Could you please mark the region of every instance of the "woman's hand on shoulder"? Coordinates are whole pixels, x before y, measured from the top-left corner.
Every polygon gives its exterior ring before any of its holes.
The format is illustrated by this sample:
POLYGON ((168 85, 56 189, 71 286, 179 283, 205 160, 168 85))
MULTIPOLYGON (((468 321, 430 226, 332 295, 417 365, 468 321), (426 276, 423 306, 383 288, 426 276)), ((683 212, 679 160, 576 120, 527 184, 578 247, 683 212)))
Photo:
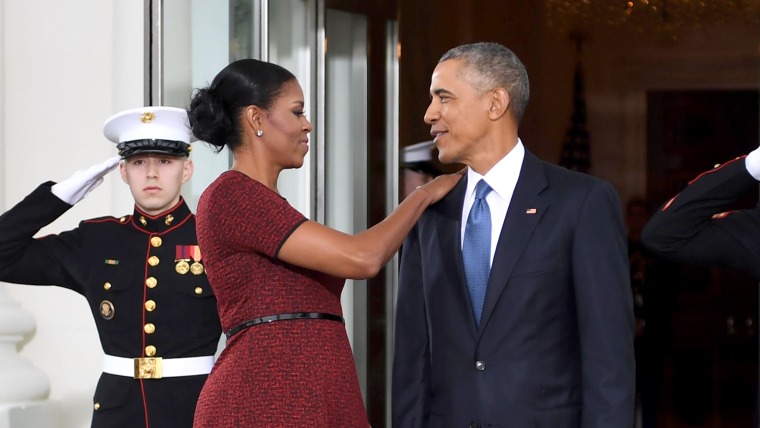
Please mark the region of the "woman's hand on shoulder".
POLYGON ((417 188, 418 191, 424 191, 432 197, 431 204, 438 202, 441 199, 452 189, 467 172, 467 168, 466 167, 455 173, 441 175, 427 183, 417 188))

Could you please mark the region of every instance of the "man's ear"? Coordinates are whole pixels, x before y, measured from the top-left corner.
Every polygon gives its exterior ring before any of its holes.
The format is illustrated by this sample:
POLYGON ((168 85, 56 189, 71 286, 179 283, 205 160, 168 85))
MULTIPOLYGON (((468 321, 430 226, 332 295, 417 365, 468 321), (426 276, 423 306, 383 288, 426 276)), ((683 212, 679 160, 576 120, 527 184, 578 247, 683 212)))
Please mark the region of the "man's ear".
POLYGON ((184 163, 182 179, 182 184, 186 183, 192 176, 192 175, 194 171, 194 165, 191 159, 186 159, 184 163))
POLYGON ((124 183, 129 184, 129 183, 126 172, 126 165, 127 159, 120 161, 119 166, 119 170, 121 178, 124 183))
POLYGON ((509 112, 510 97, 505 88, 497 87, 491 91, 490 98, 489 117, 492 121, 498 119, 509 112))

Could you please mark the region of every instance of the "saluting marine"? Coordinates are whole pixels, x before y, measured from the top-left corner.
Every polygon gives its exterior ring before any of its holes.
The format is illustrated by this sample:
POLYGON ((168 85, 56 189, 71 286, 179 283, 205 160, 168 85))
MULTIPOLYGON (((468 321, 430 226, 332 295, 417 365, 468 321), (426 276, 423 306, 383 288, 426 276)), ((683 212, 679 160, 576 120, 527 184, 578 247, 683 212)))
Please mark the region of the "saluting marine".
POLYGON ((185 110, 168 107, 145 107, 117 113, 104 123, 106 138, 116 143, 120 155, 78 172, 65 181, 44 183, 0 217, 0 280, 20 284, 62 286, 83 295, 88 300, 105 354, 102 374, 94 394, 92 427, 191 427, 197 398, 210 370, 221 333, 215 298, 207 279, 195 232, 195 218, 180 194, 181 187, 193 174, 193 165, 189 157, 192 139, 185 110), (35 239, 35 234, 63 214, 103 181, 103 177, 118 166, 122 178, 129 186, 135 202, 134 213, 120 218, 104 217, 82 221, 76 229, 35 239))
POLYGON ((642 232, 642 242, 653 253, 665 259, 697 265, 729 267, 743 272, 760 280, 760 206, 724 211, 750 191, 756 192, 760 175, 760 147, 745 156, 740 156, 723 164, 718 164, 712 169, 701 173, 676 195, 662 205, 645 226, 642 232))

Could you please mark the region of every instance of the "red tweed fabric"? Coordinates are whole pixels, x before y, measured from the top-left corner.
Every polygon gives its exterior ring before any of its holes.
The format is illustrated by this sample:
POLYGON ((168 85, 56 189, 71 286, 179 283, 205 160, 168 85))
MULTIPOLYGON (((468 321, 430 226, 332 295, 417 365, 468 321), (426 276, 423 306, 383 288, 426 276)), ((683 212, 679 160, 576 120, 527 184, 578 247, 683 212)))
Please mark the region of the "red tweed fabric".
MULTIPOLYGON (((194 427, 367 427, 368 423, 357 379, 353 358, 344 325, 331 320, 290 320, 258 325, 241 331, 229 339, 203 388, 196 409, 194 427)), ((340 296, 345 280, 290 265, 275 259, 280 246, 305 218, 282 198, 260 183, 235 170, 224 173, 205 190, 199 201, 196 218, 198 240, 209 280, 218 300, 218 308, 224 331, 250 319, 273 314, 299 312, 323 312, 342 315, 340 296)))

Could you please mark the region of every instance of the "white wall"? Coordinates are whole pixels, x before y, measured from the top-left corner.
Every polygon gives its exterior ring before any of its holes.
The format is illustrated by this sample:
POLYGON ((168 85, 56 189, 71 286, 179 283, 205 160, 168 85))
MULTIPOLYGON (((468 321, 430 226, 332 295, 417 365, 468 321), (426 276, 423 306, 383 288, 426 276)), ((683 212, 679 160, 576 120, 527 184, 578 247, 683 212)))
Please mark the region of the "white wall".
MULTIPOLYGON (((49 0, 4 0, 4 10, 0 22, 1 64, 5 63, 4 77, 0 83, 0 126, 0 180, 0 203, 4 212, 45 180, 64 180, 74 172, 115 154, 115 146, 102 136, 102 123, 110 115, 120 110, 143 105, 143 0, 81 0, 71 1, 49 0)), ((78 294, 55 287, 37 287, 5 285, 10 297, 33 315, 37 323, 36 331, 23 342, 20 354, 48 375, 51 383, 50 400, 57 406, 61 427, 86 427, 90 425, 91 399, 102 365, 102 352, 86 301, 78 294)), ((132 201, 127 188, 113 173, 104 184, 62 217, 40 233, 46 234, 74 227, 80 219, 103 215, 119 215, 132 212, 132 201)))

